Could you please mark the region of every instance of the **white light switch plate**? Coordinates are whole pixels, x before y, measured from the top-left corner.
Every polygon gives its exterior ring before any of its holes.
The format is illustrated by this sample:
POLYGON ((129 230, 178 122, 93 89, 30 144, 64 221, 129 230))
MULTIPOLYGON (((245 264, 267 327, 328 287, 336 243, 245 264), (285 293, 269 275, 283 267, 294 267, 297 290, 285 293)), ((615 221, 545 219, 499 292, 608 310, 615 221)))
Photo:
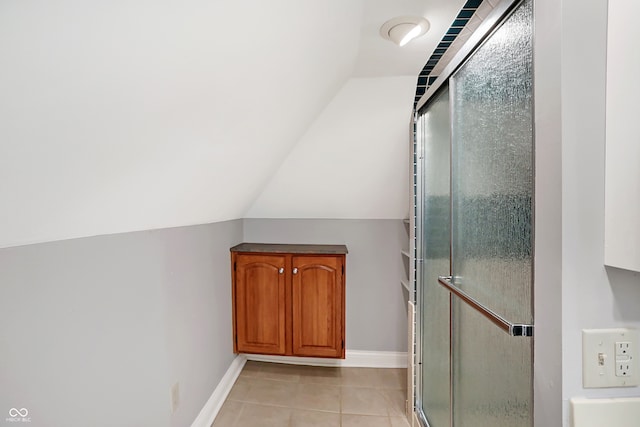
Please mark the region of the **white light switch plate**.
POLYGON ((587 329, 583 330, 583 388, 625 387, 636 386, 640 385, 640 373, 638 369, 638 332, 634 329, 587 329), (622 342, 625 350, 621 351, 619 347, 622 342))

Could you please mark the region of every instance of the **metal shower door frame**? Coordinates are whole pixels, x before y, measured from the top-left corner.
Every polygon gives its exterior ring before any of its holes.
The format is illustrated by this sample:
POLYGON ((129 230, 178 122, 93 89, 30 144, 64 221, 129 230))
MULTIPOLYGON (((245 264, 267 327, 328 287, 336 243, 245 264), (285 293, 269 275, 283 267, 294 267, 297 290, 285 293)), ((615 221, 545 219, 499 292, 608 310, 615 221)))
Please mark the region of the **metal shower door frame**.
MULTIPOLYGON (((416 271, 416 290, 414 294, 416 310, 416 326, 415 331, 416 353, 415 357, 420 366, 423 354, 421 338, 422 334, 422 321, 423 312, 421 303, 423 291, 421 282, 422 274, 424 269, 423 238, 424 199, 422 178, 424 171, 424 141, 423 136, 424 112, 428 109, 429 103, 438 93, 442 86, 449 83, 450 78, 458 71, 491 34, 508 18, 511 13, 523 0, 502 0, 489 14, 478 28, 456 54, 442 72, 417 103, 414 118, 416 133, 415 151, 414 155, 416 172, 414 176, 415 195, 416 271)), ((512 336, 533 337, 534 325, 528 324, 512 323, 480 304, 475 299, 453 285, 449 276, 441 276, 438 281, 445 288, 475 309, 505 332, 512 336)), ((422 409, 422 399, 423 383, 420 369, 416 369, 414 412, 415 416, 423 427, 431 427, 422 409)), ((453 386, 452 381, 453 375, 450 375, 450 422, 453 423, 453 386)), ((450 358, 452 353, 450 348, 450 358)), ((533 140, 535 145, 535 136, 533 140)))

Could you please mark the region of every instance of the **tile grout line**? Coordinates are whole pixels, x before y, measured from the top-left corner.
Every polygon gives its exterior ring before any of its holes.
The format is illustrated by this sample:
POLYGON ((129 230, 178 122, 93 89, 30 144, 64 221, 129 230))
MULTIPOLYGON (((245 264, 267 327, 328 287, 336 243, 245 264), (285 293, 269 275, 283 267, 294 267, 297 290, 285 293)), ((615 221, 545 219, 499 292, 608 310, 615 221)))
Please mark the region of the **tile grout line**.
MULTIPOLYGON (((240 419, 244 409, 245 405, 244 401, 243 403, 242 401, 240 409, 236 415, 236 416, 232 424, 232 427, 236 427, 240 419)), ((215 419, 214 422, 215 424, 215 419)))
POLYGON ((343 396, 343 389, 341 386, 339 389, 339 398, 340 396, 339 405, 339 411, 340 409, 339 416, 339 421, 340 427, 342 427, 342 423, 343 417, 342 413, 343 411, 343 400, 342 402, 343 396))
POLYGON ((237 413, 232 425, 238 427, 241 419, 251 405, 274 408, 289 409, 288 426, 294 426, 294 414, 298 411, 304 411, 338 415, 339 426, 343 426, 344 407, 343 402, 347 388, 358 390, 368 389, 378 394, 382 399, 386 408, 385 415, 380 415, 368 413, 352 414, 356 417, 377 417, 381 420, 386 419, 389 427, 391 427, 392 394, 405 389, 401 384, 396 388, 395 375, 387 375, 387 370, 383 368, 384 374, 375 369, 371 371, 375 378, 367 374, 363 378, 361 374, 346 380, 342 374, 336 377, 318 377, 315 382, 312 376, 304 373, 287 375, 285 369, 281 372, 274 372, 269 369, 265 369, 267 365, 256 364, 243 377, 247 387, 247 392, 242 394, 240 399, 227 399, 241 404, 240 409, 237 413), (292 401, 288 403, 271 403, 244 400, 246 396, 254 390, 257 382, 267 384, 289 384, 299 393, 303 387, 325 387, 330 390, 337 390, 338 404, 338 411, 303 406, 301 401, 299 405, 292 401), (261 377, 270 374, 277 378, 261 377))

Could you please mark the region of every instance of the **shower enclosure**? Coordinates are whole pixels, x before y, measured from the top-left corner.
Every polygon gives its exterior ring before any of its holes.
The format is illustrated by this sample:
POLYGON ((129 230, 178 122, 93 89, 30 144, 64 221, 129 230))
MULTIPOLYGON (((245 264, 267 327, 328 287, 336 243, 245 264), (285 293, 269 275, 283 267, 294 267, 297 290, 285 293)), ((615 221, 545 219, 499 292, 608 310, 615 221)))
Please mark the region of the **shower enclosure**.
POLYGON ((422 425, 432 427, 532 427, 533 409, 532 359, 533 349, 533 196, 534 192, 533 133, 532 0, 502 2, 484 24, 484 37, 478 34, 475 46, 466 46, 419 104, 417 127, 418 143, 417 222, 417 285, 418 326, 417 413, 422 425))

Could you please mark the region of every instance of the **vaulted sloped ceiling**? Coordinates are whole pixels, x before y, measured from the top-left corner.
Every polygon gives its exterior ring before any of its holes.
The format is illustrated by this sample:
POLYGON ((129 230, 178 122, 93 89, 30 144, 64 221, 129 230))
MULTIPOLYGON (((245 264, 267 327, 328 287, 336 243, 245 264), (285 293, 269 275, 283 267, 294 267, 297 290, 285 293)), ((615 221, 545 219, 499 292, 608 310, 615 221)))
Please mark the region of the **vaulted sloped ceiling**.
POLYGON ((0 2, 0 201, 0 246, 73 237, 217 221, 242 217, 263 183, 353 71, 358 45, 363 1, 243 0, 239 1, 182 0, 144 1, 37 0, 0 2))
MULTIPOLYGON (((317 135, 332 135, 332 129, 318 129, 321 123, 333 126, 332 116, 347 104, 359 109, 359 100, 344 100, 345 93, 360 97, 368 82, 347 82, 375 52, 369 43, 390 43, 364 33, 381 24, 382 14, 426 13, 432 4, 447 4, 449 0, 267 0, 115 0, 0 1, 0 247, 102 234, 213 222, 244 217, 249 212, 271 211, 290 217, 295 211, 270 207, 261 191, 273 192, 281 169, 298 143, 321 142, 317 135)), ((414 82, 404 78, 402 93, 414 88, 417 73, 442 33, 413 48, 411 63, 402 70, 378 70, 373 74, 386 76, 413 75, 414 82)), ((408 126, 411 101, 391 96, 392 108, 403 110, 402 126, 408 126)), ((351 175, 353 166, 340 161, 332 165, 336 177, 351 175)), ((343 135, 337 135, 351 155, 359 146, 343 135)), ((361 179, 374 185, 380 179, 377 168, 361 179)), ((360 113, 344 110, 345 120, 361 120, 360 113)), ((380 85, 385 92, 399 80, 380 85)), ((408 134, 393 136, 404 145, 408 134)), ((451 5, 452 18, 460 5, 451 5)), ((343 212, 345 218, 358 214, 343 212)))
POLYGON ((350 79, 304 135, 248 212, 247 217, 266 218, 403 218, 408 214, 409 206, 409 137, 411 105, 409 101, 415 92, 415 78, 410 76, 399 77, 359 78, 350 79))
POLYGON ((245 216, 256 218, 309 218, 392 219, 405 218, 409 213, 410 182, 409 151, 411 137, 410 122, 418 74, 459 11, 465 5, 465 0, 366 0, 358 56, 353 75, 317 118, 283 162, 245 216), (379 28, 388 19, 402 15, 425 16, 431 21, 431 29, 427 35, 401 48, 379 36, 379 28))

